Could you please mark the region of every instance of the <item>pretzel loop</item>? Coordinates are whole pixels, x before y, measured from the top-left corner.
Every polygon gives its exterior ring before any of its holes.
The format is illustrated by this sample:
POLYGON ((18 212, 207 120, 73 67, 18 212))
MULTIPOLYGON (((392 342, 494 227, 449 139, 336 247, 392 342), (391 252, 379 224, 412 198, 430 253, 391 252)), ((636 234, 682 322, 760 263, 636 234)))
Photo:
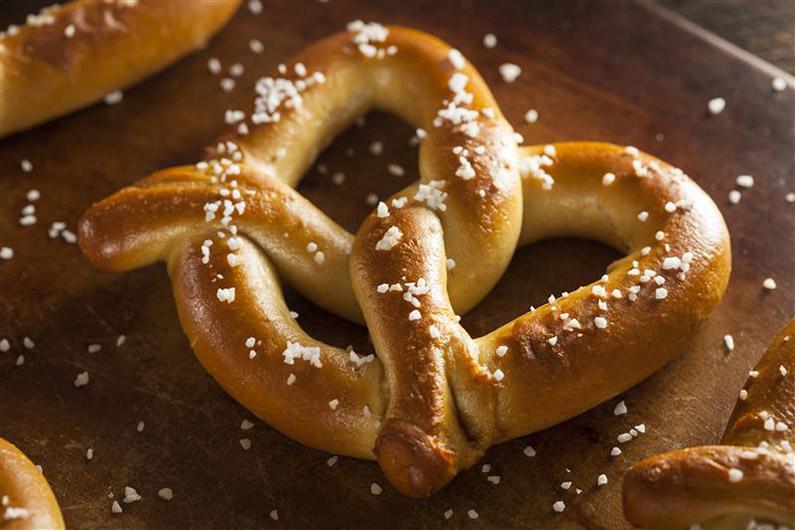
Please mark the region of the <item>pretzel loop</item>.
POLYGON ((388 479, 407 496, 428 496, 477 460, 490 445, 561 422, 630 387, 672 358, 721 297, 728 279, 730 256, 727 230, 713 202, 683 172, 638 151, 605 144, 575 143, 518 148, 516 137, 479 75, 459 54, 437 39, 411 29, 355 24, 347 32, 316 43, 279 70, 285 77, 258 81, 254 111, 243 116, 197 166, 167 169, 93 206, 80 223, 80 246, 94 265, 109 270, 126 270, 158 260, 167 260, 181 322, 201 363, 233 397, 269 424, 302 443, 327 451, 378 460, 388 479), (354 238, 292 189, 321 148, 358 116, 374 106, 395 113, 424 130, 420 151, 420 180, 378 206, 354 238), (469 310, 498 281, 518 244, 564 235, 597 238, 629 253, 603 279, 533 310, 485 336, 474 339, 458 324, 456 314, 469 310), (368 326, 377 356, 347 352, 310 338, 289 314, 279 287, 279 275, 321 307, 368 326))

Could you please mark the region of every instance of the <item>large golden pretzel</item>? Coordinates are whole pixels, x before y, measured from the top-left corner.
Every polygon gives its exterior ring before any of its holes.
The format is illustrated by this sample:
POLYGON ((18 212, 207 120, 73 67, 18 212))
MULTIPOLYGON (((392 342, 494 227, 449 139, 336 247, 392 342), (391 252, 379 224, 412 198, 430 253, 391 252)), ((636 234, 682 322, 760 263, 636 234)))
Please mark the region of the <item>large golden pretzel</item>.
POLYGON ((455 50, 432 36, 407 28, 355 22, 345 32, 315 43, 279 69, 278 76, 259 79, 251 111, 227 113, 230 129, 199 164, 162 170, 91 207, 80 223, 80 245, 88 259, 106 271, 125 271, 161 260, 167 261, 181 322, 201 363, 234 398, 270 425, 303 444, 326 451, 363 458, 377 458, 386 476, 401 492, 414 497, 429 496, 478 459, 491 445, 560 423, 629 388, 668 362, 721 298, 730 272, 730 242, 723 219, 711 199, 683 172, 636 149, 598 143, 568 143, 524 148, 476 70, 455 50), (354 238, 293 189, 319 152, 358 117, 375 107, 397 114, 420 129, 419 181, 378 205, 354 238), (508 265, 517 246, 559 235, 598 239, 627 252, 602 279, 530 312, 475 340, 459 324, 456 314, 466 312, 489 292, 508 265), (368 326, 376 353, 344 351, 309 337, 291 316, 279 288, 279 275, 321 308, 368 326))
POLYGON ((702 446, 677 450, 650 457, 633 465, 625 476, 623 495, 625 515, 631 523, 649 529, 693 528, 728 530, 795 528, 795 383, 795 320, 791 320, 775 337, 756 367, 751 371, 734 409, 720 445, 702 446))

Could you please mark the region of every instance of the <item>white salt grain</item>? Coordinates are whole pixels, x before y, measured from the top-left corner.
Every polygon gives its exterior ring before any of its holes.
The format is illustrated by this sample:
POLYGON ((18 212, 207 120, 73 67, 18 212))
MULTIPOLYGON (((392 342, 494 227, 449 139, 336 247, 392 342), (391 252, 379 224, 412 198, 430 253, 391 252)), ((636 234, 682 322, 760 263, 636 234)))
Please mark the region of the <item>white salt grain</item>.
POLYGON ((712 99, 708 101, 708 109, 711 115, 717 115, 721 113, 725 109, 726 103, 725 99, 721 97, 717 97, 712 99))
POLYGON ((499 71, 500 75, 505 82, 510 83, 514 82, 521 74, 521 69, 518 65, 511 63, 505 63, 499 66, 499 71))

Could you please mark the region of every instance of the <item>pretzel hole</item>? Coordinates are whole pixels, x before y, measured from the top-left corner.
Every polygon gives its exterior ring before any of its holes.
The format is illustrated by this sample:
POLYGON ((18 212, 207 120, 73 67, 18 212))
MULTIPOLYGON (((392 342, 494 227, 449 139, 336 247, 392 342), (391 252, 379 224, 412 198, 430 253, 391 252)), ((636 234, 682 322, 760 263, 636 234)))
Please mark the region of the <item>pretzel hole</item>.
POLYGON ((365 218, 377 206, 367 197, 373 194, 382 201, 419 179, 418 146, 410 146, 409 142, 416 132, 398 116, 376 111, 363 115, 364 125, 354 124, 336 138, 306 172, 297 189, 305 197, 348 231, 355 234, 365 218), (404 171, 403 177, 390 173, 390 166, 397 166, 404 171))
MULTIPOLYGON (((383 112, 375 111, 365 115, 338 136, 319 156, 305 173, 297 188, 300 193, 349 232, 355 233, 365 218, 376 206, 368 198, 372 193, 382 201, 418 179, 418 146, 408 145, 415 131, 399 117, 383 112), (388 166, 393 164, 401 167, 405 173, 402 177, 391 174, 388 166)), ((288 307, 299 314, 298 323, 307 334, 326 343, 343 349, 350 345, 361 354, 375 353, 369 339, 367 329, 324 310, 302 296, 283 281, 284 296, 288 307)))
POLYGON ((557 297, 564 291, 572 292, 581 286, 590 284, 604 274, 609 264, 623 257, 624 253, 603 243, 587 239, 571 238, 556 238, 536 242, 517 249, 508 268, 499 281, 484 299, 462 317, 461 324, 471 336, 478 337, 484 335, 529 311, 531 306, 539 307, 547 303, 550 293, 557 297))
MULTIPOLYGON (((531 306, 539 307, 545 304, 550 294, 557 296, 564 291, 573 292, 579 287, 590 283, 601 276, 612 262, 623 257, 623 253, 605 244, 591 240, 575 238, 556 238, 533 243, 518 249, 504 275, 486 297, 470 311, 462 316, 461 324, 472 337, 482 336, 526 313, 531 306)), ((287 306, 299 314, 298 322, 307 334, 328 344, 342 348, 353 346, 354 350, 362 354, 375 353, 366 328, 323 310, 299 294, 286 283, 282 286, 287 306)))
POLYGON ((359 355, 367 355, 376 352, 370 340, 367 328, 336 315, 321 308, 305 298, 285 282, 282 282, 283 295, 288 308, 298 314, 297 322, 305 333, 315 339, 345 350, 350 345, 359 355))

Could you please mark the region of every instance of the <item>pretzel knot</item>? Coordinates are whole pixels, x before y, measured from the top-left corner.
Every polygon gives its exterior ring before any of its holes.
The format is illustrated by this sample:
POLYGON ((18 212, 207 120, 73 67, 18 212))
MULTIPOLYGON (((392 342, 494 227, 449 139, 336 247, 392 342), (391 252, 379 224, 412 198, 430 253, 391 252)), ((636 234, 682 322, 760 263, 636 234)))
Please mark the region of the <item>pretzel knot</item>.
POLYGON ((310 447, 357 457, 376 458, 388 479, 405 495, 428 496, 476 461, 490 445, 548 427, 582 412, 632 386, 671 359, 723 295, 730 270, 729 236, 721 216, 709 197, 682 172, 635 149, 596 143, 571 143, 522 148, 478 72, 457 51, 429 35, 409 29, 356 22, 345 32, 316 43, 279 69, 279 77, 259 79, 252 112, 226 114, 231 127, 202 163, 161 171, 91 207, 80 224, 80 244, 88 259, 105 270, 122 271, 166 259, 181 322, 201 363, 235 399, 278 430, 310 447), (360 115, 374 107, 396 113, 420 129, 419 181, 379 205, 353 237, 292 189, 322 147, 360 115), (456 318, 484 297, 501 276, 518 245, 558 235, 598 239, 627 252, 601 280, 551 301, 480 338, 471 338, 456 318), (322 308, 368 326, 376 354, 366 355, 333 347, 307 336, 291 316, 280 291, 278 275, 322 308))

